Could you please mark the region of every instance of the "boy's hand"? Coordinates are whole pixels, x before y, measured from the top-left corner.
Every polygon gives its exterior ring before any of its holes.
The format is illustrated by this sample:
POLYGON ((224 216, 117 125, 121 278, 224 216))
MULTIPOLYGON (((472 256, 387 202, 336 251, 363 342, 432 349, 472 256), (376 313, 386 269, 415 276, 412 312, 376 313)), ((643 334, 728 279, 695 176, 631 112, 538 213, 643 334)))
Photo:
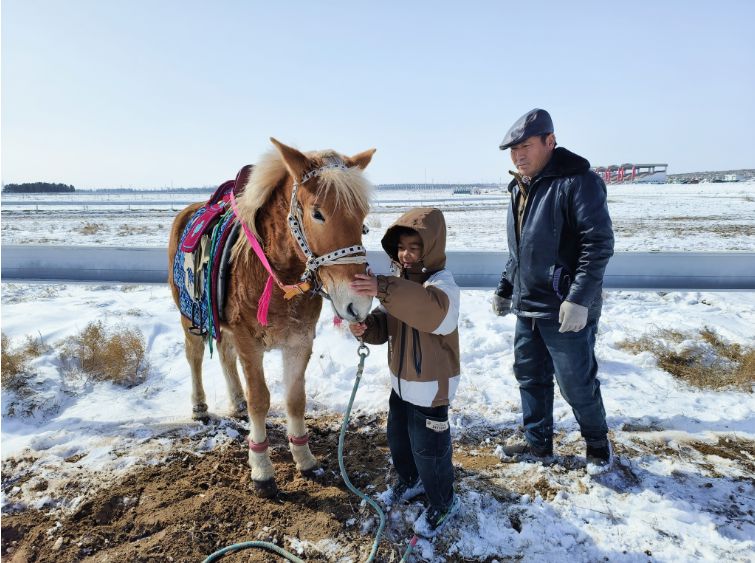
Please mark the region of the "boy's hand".
POLYGON ((358 295, 364 295, 373 297, 377 296, 378 285, 376 276, 368 274, 355 274, 354 279, 350 284, 350 288, 358 295))
POLYGON ((358 338, 364 335, 365 330, 366 332, 367 327, 366 323, 362 322, 360 323, 349 323, 349 328, 351 332, 354 336, 358 338))

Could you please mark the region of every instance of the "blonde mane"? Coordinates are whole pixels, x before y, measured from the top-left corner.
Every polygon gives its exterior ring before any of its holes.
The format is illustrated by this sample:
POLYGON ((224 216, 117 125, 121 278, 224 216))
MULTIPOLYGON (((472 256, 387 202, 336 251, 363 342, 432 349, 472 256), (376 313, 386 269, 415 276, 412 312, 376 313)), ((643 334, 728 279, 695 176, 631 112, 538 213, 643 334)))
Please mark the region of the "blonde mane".
MULTIPOLYGON (((241 217, 252 232, 259 237, 256 227, 256 215, 269 199, 276 188, 286 177, 288 172, 278 152, 273 149, 263 156, 260 162, 255 166, 242 194, 238 200, 238 206, 241 217)), ((369 212, 372 186, 362 173, 359 167, 354 166, 346 169, 335 168, 326 170, 317 177, 319 188, 316 194, 318 198, 330 193, 335 196, 336 208, 344 208, 347 213, 359 212, 365 215, 369 212)), ((335 157, 342 161, 346 160, 343 156, 332 150, 308 152, 304 154, 318 166, 322 166, 326 158, 335 157)))

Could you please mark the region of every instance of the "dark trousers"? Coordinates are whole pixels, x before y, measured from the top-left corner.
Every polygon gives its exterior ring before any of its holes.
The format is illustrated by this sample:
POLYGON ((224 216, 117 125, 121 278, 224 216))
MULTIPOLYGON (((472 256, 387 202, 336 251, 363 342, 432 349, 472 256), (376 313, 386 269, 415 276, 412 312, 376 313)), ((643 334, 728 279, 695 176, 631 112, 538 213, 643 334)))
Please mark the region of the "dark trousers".
POLYGON ((588 321, 586 327, 578 332, 558 333, 559 326, 558 320, 529 318, 519 317, 516 325, 514 346, 515 350, 514 373, 519 385, 521 396, 525 437, 531 445, 540 448, 552 448, 554 375, 563 397, 571 407, 587 445, 599 447, 607 445, 607 426, 597 373, 597 363, 594 353, 597 320, 588 321))
POLYGON ((454 479, 450 430, 448 422, 448 406, 430 407, 419 407, 403 400, 393 390, 390 397, 387 430, 387 436, 395 470, 402 481, 412 485, 418 477, 422 480, 427 498, 433 507, 443 509, 450 505, 453 497, 453 483, 454 479))

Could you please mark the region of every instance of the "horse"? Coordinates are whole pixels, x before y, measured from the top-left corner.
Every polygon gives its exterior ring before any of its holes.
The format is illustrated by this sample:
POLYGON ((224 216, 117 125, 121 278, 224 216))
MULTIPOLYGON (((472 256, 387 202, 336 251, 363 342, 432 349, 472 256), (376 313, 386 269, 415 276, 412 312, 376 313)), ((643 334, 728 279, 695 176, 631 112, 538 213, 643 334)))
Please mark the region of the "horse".
MULTIPOLYGON (((366 272, 366 251, 361 245, 365 218, 369 210, 371 186, 363 174, 375 151, 370 149, 349 157, 330 150, 303 153, 272 138, 273 147, 253 169, 234 204, 234 211, 244 230, 232 246, 223 319, 219 324, 217 348, 234 415, 247 415, 249 422, 249 461, 253 488, 259 496, 268 498, 277 495, 274 469, 269 455, 265 421, 270 407, 270 396, 263 369, 263 356, 267 350, 282 349, 288 442, 297 470, 309 477, 315 475, 319 466, 309 447, 304 415, 306 398, 305 371, 311 355, 316 326, 324 298, 329 299, 337 316, 349 322, 362 322, 370 311, 372 298, 355 294, 348 286, 355 274, 366 272), (237 358, 241 365, 246 385, 242 388, 237 369, 237 358), (260 252, 254 252, 255 238, 260 252), (275 291, 275 284, 285 291, 275 291)), ((206 400, 202 384, 202 362, 207 335, 198 335, 191 320, 181 315, 186 355, 191 370, 193 417, 200 420, 208 419, 206 400)), ((191 217, 203 204, 197 202, 180 211, 172 224, 168 254, 172 265, 183 232, 191 217)), ((169 268, 169 282, 174 300, 179 306, 179 297, 173 268, 169 268)))

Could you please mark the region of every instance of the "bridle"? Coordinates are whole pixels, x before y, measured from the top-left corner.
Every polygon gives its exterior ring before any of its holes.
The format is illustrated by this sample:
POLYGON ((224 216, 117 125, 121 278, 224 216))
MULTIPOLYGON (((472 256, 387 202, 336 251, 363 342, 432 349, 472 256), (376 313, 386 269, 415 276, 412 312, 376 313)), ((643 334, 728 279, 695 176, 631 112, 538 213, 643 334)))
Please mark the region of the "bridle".
MULTIPOLYGON (((257 319, 263 326, 267 324, 267 313, 272 295, 273 284, 277 285, 284 293, 284 298, 288 300, 298 295, 310 292, 330 300, 329 294, 323 289, 323 285, 318 276, 317 271, 320 267, 341 264, 367 263, 366 250, 362 245, 357 245, 341 248, 319 257, 312 252, 302 227, 303 211, 297 196, 299 186, 315 176, 320 176, 325 170, 336 169, 344 170, 348 168, 340 159, 328 156, 326 164, 303 175, 300 181, 294 180, 288 218, 288 223, 292 236, 297 242, 306 259, 306 266, 298 284, 283 284, 273 270, 258 239, 241 218, 234 194, 230 198, 232 209, 244 232, 253 250, 267 271, 269 275, 258 304, 257 319)), ((367 234, 368 228, 363 224, 362 233, 367 234)))
MULTIPOLYGON (((300 282, 311 282, 311 291, 327 299, 331 298, 324 289, 317 273, 319 267, 344 264, 356 264, 367 263, 366 250, 362 245, 354 245, 338 249, 321 256, 316 256, 311 249, 308 242, 302 226, 303 220, 303 210, 298 199, 298 188, 312 178, 319 176, 328 170, 336 169, 343 170, 349 169, 340 158, 334 157, 326 157, 326 164, 303 175, 300 181, 294 179, 288 217, 288 223, 291 234, 298 244, 306 259, 306 265, 305 270, 300 278, 300 282)), ((363 234, 369 231, 365 225, 362 229, 363 234)))

